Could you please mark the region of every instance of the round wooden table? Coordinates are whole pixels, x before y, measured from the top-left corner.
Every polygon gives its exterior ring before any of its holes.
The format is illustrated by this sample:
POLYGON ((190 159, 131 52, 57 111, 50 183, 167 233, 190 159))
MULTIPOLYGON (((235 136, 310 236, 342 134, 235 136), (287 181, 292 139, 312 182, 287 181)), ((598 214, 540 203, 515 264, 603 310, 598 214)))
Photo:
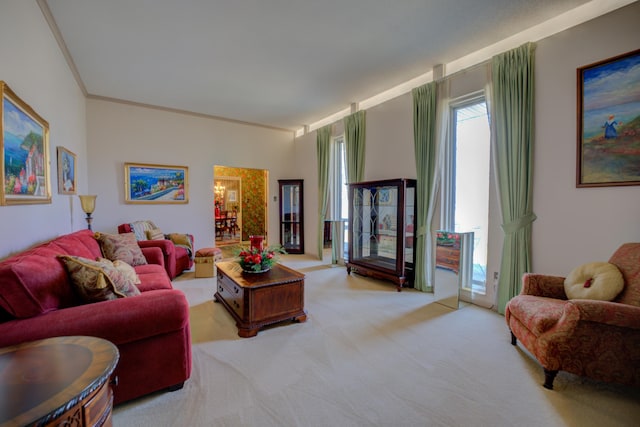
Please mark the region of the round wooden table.
POLYGON ((45 339, 0 349, 0 427, 21 426, 75 425, 82 426, 111 426, 111 413, 113 402, 113 393, 109 384, 109 379, 119 359, 119 353, 117 347, 107 340, 85 336, 70 336, 45 339))

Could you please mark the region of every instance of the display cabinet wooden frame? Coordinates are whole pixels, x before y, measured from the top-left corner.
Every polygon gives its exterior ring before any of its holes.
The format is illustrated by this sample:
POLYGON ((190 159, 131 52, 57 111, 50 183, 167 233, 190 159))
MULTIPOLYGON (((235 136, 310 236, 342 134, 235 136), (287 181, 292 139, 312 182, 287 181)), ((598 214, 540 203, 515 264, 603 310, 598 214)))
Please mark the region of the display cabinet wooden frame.
POLYGON ((289 254, 304 254, 304 220, 303 197, 303 179, 288 179, 286 180, 279 180, 279 213, 280 243, 289 254))

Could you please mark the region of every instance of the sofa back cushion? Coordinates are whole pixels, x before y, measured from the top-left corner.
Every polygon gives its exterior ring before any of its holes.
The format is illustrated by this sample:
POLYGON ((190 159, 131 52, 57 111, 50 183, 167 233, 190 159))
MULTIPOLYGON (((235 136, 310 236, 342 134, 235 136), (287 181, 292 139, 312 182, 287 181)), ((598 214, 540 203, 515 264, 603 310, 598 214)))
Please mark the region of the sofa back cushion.
POLYGON ((621 272, 624 278, 625 285, 623 290, 614 301, 625 304, 640 306, 640 243, 625 243, 610 258, 609 262, 616 265, 621 272))
POLYGON ((91 231, 84 230, 65 235, 8 258, 0 262, 0 305, 5 312, 16 318, 29 318, 61 308, 77 305, 79 301, 70 284, 67 272, 57 256, 62 254, 75 255, 80 255, 95 259, 101 255, 100 248, 91 231))

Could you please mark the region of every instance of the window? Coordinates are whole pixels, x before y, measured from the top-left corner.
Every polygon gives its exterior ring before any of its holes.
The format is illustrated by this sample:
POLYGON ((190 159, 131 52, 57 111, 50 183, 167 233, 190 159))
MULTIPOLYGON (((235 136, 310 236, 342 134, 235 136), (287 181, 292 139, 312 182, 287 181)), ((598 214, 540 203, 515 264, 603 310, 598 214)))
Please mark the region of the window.
POLYGON ((348 193, 346 172, 345 143, 344 135, 340 135, 332 139, 332 152, 330 170, 330 218, 334 221, 338 221, 343 225, 341 229, 342 235, 338 242, 344 242, 341 254, 346 257, 347 253, 346 249, 347 245, 348 207, 348 193))
POLYGON ((483 95, 477 95, 454 101, 451 105, 449 141, 445 151, 443 178, 442 224, 445 229, 461 232, 474 232, 473 255, 473 274, 471 286, 462 290, 462 294, 486 294, 488 233, 489 224, 490 174, 490 131, 486 103, 483 95))

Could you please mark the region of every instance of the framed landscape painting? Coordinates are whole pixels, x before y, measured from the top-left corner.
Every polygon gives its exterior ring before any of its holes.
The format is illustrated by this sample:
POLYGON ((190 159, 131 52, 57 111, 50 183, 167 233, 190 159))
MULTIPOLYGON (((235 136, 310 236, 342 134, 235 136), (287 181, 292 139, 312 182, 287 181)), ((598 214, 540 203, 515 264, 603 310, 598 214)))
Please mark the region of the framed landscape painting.
POLYGON ((0 145, 2 165, 2 185, 0 191, 0 205, 8 205, 46 203, 51 203, 49 161, 49 124, 23 101, 8 87, 4 81, 0 81, 0 92, 2 100, 0 107, 0 145))
POLYGON ((58 193, 61 194, 73 195, 77 193, 76 188, 76 154, 60 146, 57 149, 58 175, 58 193))
POLYGON ((591 187, 640 185, 640 49, 582 67, 577 69, 578 97, 578 121, 576 187, 591 187))
POLYGON ((184 166, 178 166, 132 163, 125 163, 125 203, 154 204, 184 204, 188 203, 188 167, 184 166))

